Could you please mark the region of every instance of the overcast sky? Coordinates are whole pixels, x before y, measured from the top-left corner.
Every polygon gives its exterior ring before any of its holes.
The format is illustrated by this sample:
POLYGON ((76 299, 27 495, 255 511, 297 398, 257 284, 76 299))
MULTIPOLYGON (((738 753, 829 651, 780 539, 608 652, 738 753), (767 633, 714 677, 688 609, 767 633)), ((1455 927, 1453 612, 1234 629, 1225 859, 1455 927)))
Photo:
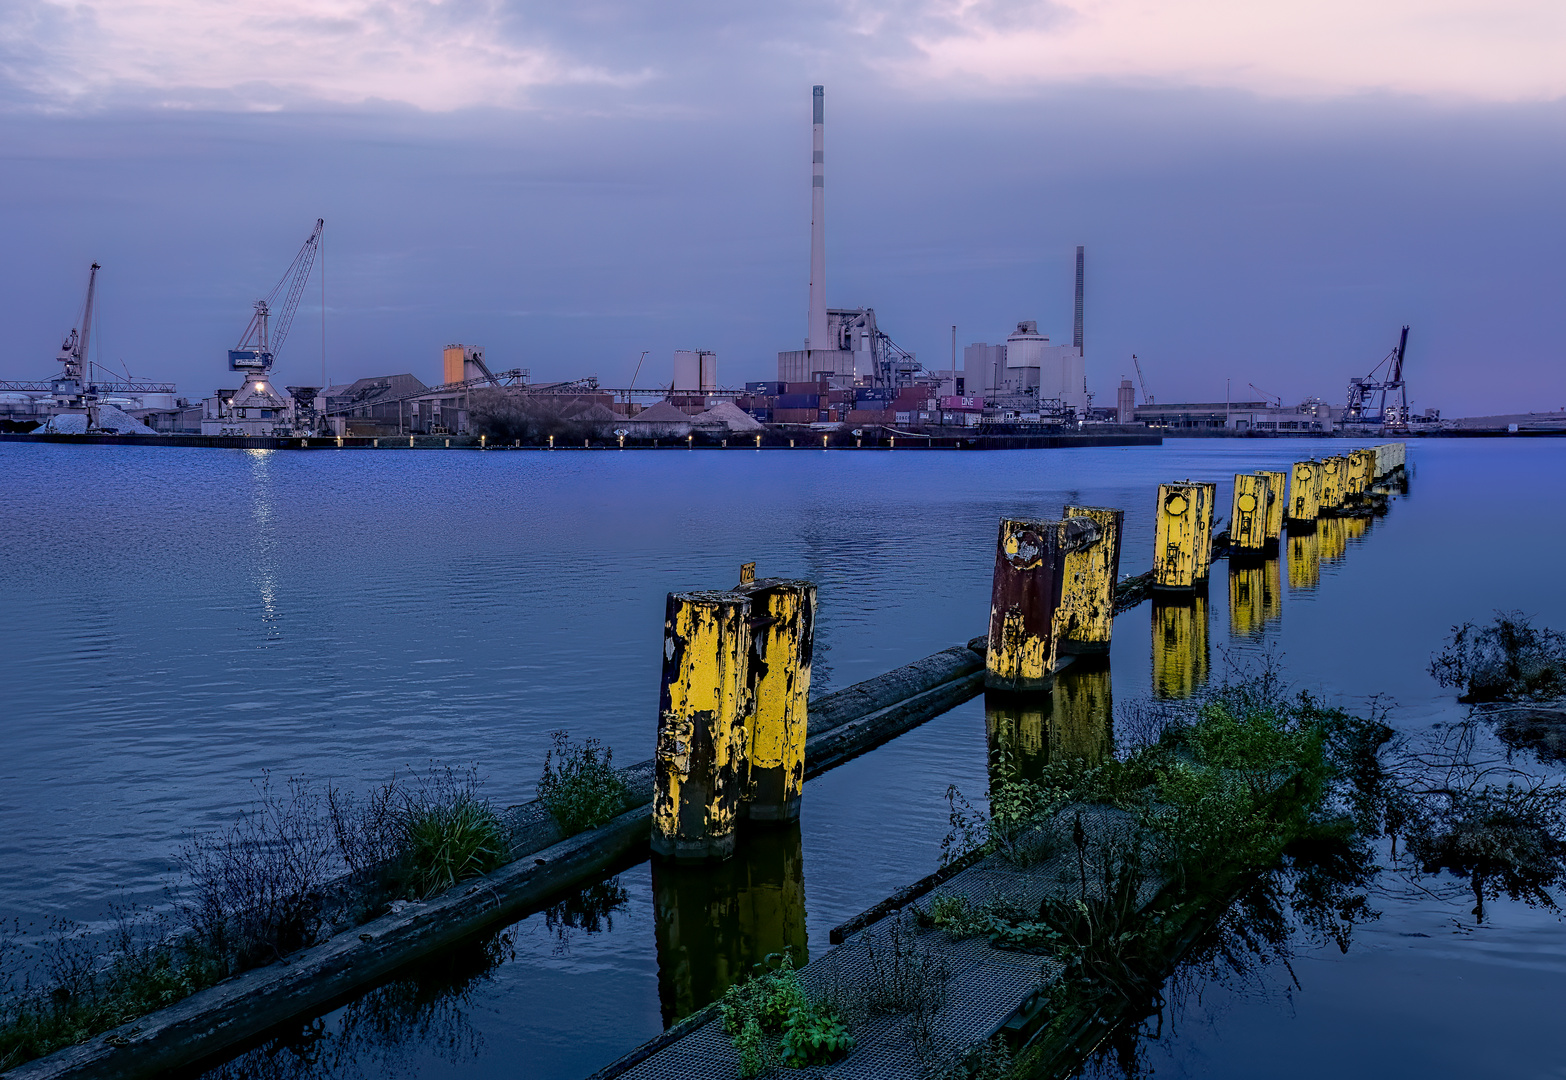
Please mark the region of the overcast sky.
MULTIPOLYGON (((223 358, 320 216, 326 226, 326 359, 332 381, 404 371, 438 382, 441 345, 484 344, 492 365, 529 367, 537 380, 589 375, 623 387, 647 349, 639 385, 668 380, 674 348, 715 348, 723 384, 775 377, 775 352, 802 347, 807 294, 811 84, 825 83, 829 303, 875 307, 882 328, 932 367, 948 365, 953 323, 961 343, 1001 340, 1020 318, 1069 343, 1074 245, 1088 248, 1087 369, 1102 404, 1138 354, 1159 400, 1251 399, 1250 383, 1289 402, 1313 394, 1341 403, 1348 376, 1367 372, 1412 324, 1407 374, 1416 405, 1456 415, 1565 405, 1566 6, 1555 0, 1071 0, 1056 3, 914 0, 550 4, 392 0, 165 0, 101 5, 0 0, 0 378, 44 378, 80 307, 88 263, 102 262, 96 353, 106 366, 175 381, 192 398, 231 383, 223 358)), ((319 281, 314 279, 277 367, 281 383, 318 383, 322 359, 319 281)))

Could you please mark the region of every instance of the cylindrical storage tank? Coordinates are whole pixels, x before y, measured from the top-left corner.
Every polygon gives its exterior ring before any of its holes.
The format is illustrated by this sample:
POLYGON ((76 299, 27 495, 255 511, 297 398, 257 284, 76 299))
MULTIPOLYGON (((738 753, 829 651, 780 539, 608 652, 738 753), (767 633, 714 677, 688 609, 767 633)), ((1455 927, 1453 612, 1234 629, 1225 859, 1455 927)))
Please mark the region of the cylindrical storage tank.
POLYGON ((728 858, 734 851, 736 821, 745 778, 746 736, 752 713, 749 666, 751 602, 746 596, 730 592, 694 592, 668 595, 664 639, 664 659, 657 738, 651 845, 654 854, 679 860, 704 861, 728 858))

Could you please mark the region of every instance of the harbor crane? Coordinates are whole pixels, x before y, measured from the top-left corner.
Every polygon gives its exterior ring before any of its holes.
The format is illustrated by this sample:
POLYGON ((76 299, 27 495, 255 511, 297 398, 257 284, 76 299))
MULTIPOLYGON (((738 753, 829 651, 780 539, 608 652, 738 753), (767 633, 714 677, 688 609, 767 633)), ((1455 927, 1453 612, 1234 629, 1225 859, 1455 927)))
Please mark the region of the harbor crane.
POLYGON ((1153 396, 1149 392, 1146 386, 1142 370, 1137 355, 1133 353, 1132 358, 1145 404, 1150 405, 1155 404, 1153 396))
POLYGON ((84 408, 88 416, 89 429, 97 425, 96 395, 91 382, 89 349, 93 323, 96 277, 101 265, 95 262, 91 265, 85 302, 80 327, 73 327, 63 342, 57 360, 62 366, 62 374, 52 381, 52 389, 58 405, 73 408, 84 408))
POLYGON ((325 220, 318 218, 313 230, 278 283, 267 296, 254 302, 254 313, 238 345, 228 352, 230 369, 261 377, 271 369, 275 357, 285 342, 318 251, 325 220), (273 305, 281 293, 283 297, 282 305, 274 312, 273 305), (275 317, 275 326, 270 324, 275 317))
POLYGON ((1392 432, 1408 431, 1409 413, 1406 384, 1402 374, 1410 326, 1403 325, 1398 343, 1391 352, 1372 368, 1367 376, 1350 378, 1344 424, 1378 425, 1384 430, 1392 432), (1384 371, 1384 377, 1377 378, 1384 371))

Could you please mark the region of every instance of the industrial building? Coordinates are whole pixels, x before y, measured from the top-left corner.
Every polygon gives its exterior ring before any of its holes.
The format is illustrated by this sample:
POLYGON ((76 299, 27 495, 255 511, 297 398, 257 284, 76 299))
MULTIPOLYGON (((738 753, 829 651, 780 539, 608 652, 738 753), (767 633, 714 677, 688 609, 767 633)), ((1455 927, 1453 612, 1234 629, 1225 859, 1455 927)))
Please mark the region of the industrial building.
POLYGON ((964 348, 964 390, 981 398, 992 416, 1004 419, 1036 420, 1048 417, 1071 420, 1087 418, 1093 397, 1087 389, 1083 341, 1083 321, 1085 248, 1076 247, 1076 285, 1072 345, 1052 345, 1033 320, 1019 321, 1004 344, 973 343, 964 348))
POLYGON ((877 326, 874 308, 829 309, 826 302, 826 237, 824 211, 824 88, 817 84, 812 91, 812 205, 807 330, 803 349, 778 352, 777 382, 784 383, 807 383, 825 380, 838 387, 864 385, 895 387, 910 384, 921 371, 913 354, 900 348, 877 326))

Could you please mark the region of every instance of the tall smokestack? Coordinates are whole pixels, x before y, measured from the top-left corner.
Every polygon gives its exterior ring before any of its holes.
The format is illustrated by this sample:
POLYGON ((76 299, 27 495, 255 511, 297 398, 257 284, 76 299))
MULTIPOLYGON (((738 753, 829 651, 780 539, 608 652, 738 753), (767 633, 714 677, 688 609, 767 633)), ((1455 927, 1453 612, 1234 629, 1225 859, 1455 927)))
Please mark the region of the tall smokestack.
POLYGON ((826 349, 834 346, 829 340, 827 306, 825 288, 825 255, 823 161, 823 87, 819 85, 813 87, 813 149, 812 216, 808 330, 806 344, 807 349, 826 349))
POLYGON ((1083 315, 1084 293, 1084 247, 1080 245, 1076 247, 1076 279, 1073 345, 1080 353, 1083 348, 1083 315))

